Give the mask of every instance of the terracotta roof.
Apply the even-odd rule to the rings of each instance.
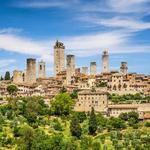
[[[115,105],[108,105],[108,108],[118,108],[119,109],[124,108],[128,109],[129,107],[129,109],[133,108],[134,109],[138,108],[138,106],[134,104],[135,105],[131,104],[119,104],[121,105],[117,104]]]
[[[93,91],[85,90],[87,91],[82,91],[77,94],[82,95],[90,95],[103,94],[107,94],[107,92],[101,91],[91,92]]]
[[[144,119],[150,119],[150,113],[145,113],[144,115]]]

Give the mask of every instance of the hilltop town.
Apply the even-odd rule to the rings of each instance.
[[[4,80],[0,81],[0,96],[5,102],[5,98],[10,96],[7,90],[7,86],[11,84],[15,84],[18,89],[16,96],[22,96],[20,97],[31,96],[40,96],[44,97],[45,103],[49,103],[52,98],[57,95],[62,88],[66,89],[68,93],[71,93],[77,90],[78,94],[76,100],[75,108],[74,106],[75,111],[87,112],[91,111],[91,108],[94,107],[95,111],[100,112],[107,116],[118,116],[123,112],[127,112],[134,111],[138,112],[141,119],[150,119],[150,105],[149,101],[150,91],[150,76],[142,74],[132,73],[128,72],[128,62],[121,62],[120,70],[110,70],[109,67],[109,50],[104,50],[101,57],[102,67],[102,72],[97,72],[97,62],[90,62],[90,67],[84,66],[81,68],[76,68],[76,63],[74,55],[67,55],[65,58],[65,47],[62,42],[56,41],[54,48],[54,77],[46,77],[46,63],[43,61],[38,62],[38,70],[37,68],[36,59],[32,58],[28,58],[26,62],[26,66],[25,71],[15,70],[13,72],[13,76],[11,80]],[[132,95],[136,95],[140,97],[137,101],[132,99],[130,100],[117,103],[117,104],[108,99],[114,95],[122,97],[126,95],[130,96]],[[37,69],[38,71],[38,78],[37,75]],[[66,58],[66,64],[64,63]]]

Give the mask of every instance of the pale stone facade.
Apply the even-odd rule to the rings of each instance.
[[[72,84],[73,80],[73,78],[72,78],[75,74],[75,56],[73,55],[67,55],[67,62],[66,75],[66,81],[67,85],[68,85]]]
[[[14,84],[23,83],[24,82],[23,73],[22,71],[14,70],[13,73],[13,82]]]
[[[41,61],[39,62],[38,63],[38,78],[45,78],[46,77],[45,66],[45,62]]]
[[[104,50],[102,56],[102,73],[108,73],[109,71],[109,57],[108,50]]]
[[[64,44],[58,41],[56,41],[54,48],[54,71],[55,77],[59,72],[64,71],[65,67],[65,53],[64,55],[65,48]]]
[[[91,62],[90,65],[90,75],[96,75],[96,62]]]
[[[90,112],[92,107],[93,107],[96,112],[100,112],[106,114],[107,110],[108,101],[107,98],[107,92],[103,92],[97,91],[93,92],[89,90],[85,90],[87,91],[82,91],[78,93],[78,99],[77,101],[74,109],[76,110],[74,111],[89,112]]]
[[[26,72],[26,82],[27,84],[31,84],[36,83],[36,59],[30,58],[28,59],[27,60],[27,64],[26,69],[27,67]]]
[[[139,118],[142,119],[144,119],[144,114],[147,114],[145,113],[150,112],[150,103],[146,103],[144,104],[120,104],[108,105],[108,116],[118,117],[121,113],[126,113],[131,112],[133,111],[138,113],[139,114]]]

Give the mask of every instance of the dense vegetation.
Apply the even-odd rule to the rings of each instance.
[[[150,96],[143,96],[142,94],[138,93],[136,94],[129,94],[123,95],[113,94],[109,94],[108,99],[109,97],[109,100],[115,103],[128,103],[139,102],[143,103],[150,102]]]
[[[51,107],[45,104],[42,97],[24,97],[8,98],[8,105],[0,105],[0,148],[5,150],[9,149],[24,150],[114,150],[112,149],[120,150],[124,150],[128,149],[135,150],[150,150],[150,122],[139,122],[137,113],[133,112],[121,114],[118,118],[111,117],[109,118],[104,117],[102,114],[95,112],[93,107],[91,113],[78,112],[74,112],[73,109],[74,101],[69,94],[61,91],[51,102]]]

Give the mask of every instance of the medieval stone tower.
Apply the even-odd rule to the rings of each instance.
[[[75,56],[73,55],[67,55],[67,71],[66,69],[67,73],[66,79],[67,85],[68,85],[72,83],[73,79],[72,78],[75,74]]]
[[[36,81],[36,59],[30,58],[28,59],[27,60],[26,73],[26,83],[31,84],[35,83]]]
[[[57,75],[57,73],[58,73],[64,70],[65,64],[65,53],[64,55],[65,48],[64,44],[58,41],[56,41],[54,48],[54,74]]]
[[[88,67],[82,67],[82,74],[88,75]]]
[[[23,83],[24,79],[23,78],[23,72],[22,71],[14,70],[13,73],[13,83],[18,84]]]
[[[102,73],[105,73],[109,72],[109,59],[108,50],[104,50],[102,56]]]
[[[45,78],[46,74],[45,76],[45,62],[41,61],[39,62],[38,63],[38,78]]]
[[[96,75],[96,62],[91,62],[90,65],[90,75]]]
[[[121,73],[126,74],[127,74],[128,70],[128,67],[127,62],[121,62],[120,71]]]

